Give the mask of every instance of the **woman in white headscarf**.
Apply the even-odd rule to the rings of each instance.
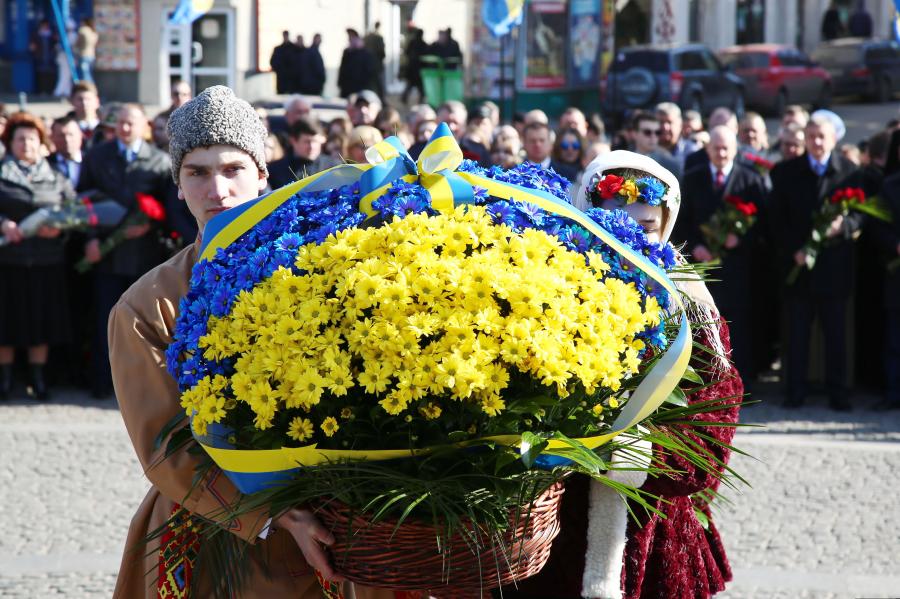
[[[663,515],[648,512],[633,502],[629,507],[636,517],[631,519],[619,494],[603,484],[578,475],[568,479],[561,510],[561,531],[553,546],[550,561],[540,574],[519,583],[517,589],[504,589],[504,597],[607,598],[704,598],[722,590],[732,575],[719,535],[711,519],[705,528],[698,518],[695,507],[710,518],[708,506],[695,495],[718,487],[718,479],[710,472],[653,447],[654,465],[673,470],[670,474],[650,477],[631,471],[611,471],[608,476],[660,498],[650,503]],[[676,282],[685,299],[696,342],[706,349],[695,350],[692,364],[705,382],[718,381],[700,389],[683,386],[690,404],[718,399],[722,401],[722,409],[693,416],[694,426],[679,426],[679,432],[711,452],[710,470],[722,472],[731,452],[723,446],[731,442],[734,426],[698,426],[701,422],[736,423],[743,386],[739,375],[729,361],[730,344],[728,330],[703,282],[697,278]],[[652,159],[628,151],[616,151],[597,157],[587,168],[578,187],[574,191],[573,203],[583,211],[593,207],[624,210],[641,225],[651,241],[667,242],[677,218],[681,192],[676,178]],[[665,192],[656,206],[639,200],[629,203],[617,193],[606,200],[595,190],[608,174],[633,179],[652,177],[663,184]],[[715,438],[720,444],[710,443],[696,433]]]

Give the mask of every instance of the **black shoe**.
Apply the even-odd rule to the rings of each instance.
[[[782,404],[783,407],[787,409],[795,409],[799,408],[803,406],[805,402],[804,398],[799,396],[791,396],[786,398]]]
[[[900,400],[892,400],[885,398],[875,404],[872,408],[875,411],[883,411],[900,410]]]
[[[32,364],[30,367],[31,375],[31,385],[29,388],[29,394],[37,400],[41,401],[45,401],[49,399],[49,394],[44,377],[44,370],[43,365]]]
[[[5,401],[9,399],[11,394],[13,377],[12,374],[13,369],[11,364],[0,365],[0,401]]]
[[[832,410],[842,412],[850,412],[853,410],[853,406],[849,399],[843,395],[839,397],[834,397],[830,398],[829,402],[829,406]]]

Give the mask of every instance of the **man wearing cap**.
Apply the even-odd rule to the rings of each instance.
[[[266,512],[228,520],[227,509],[240,495],[218,468],[210,471],[198,481],[194,481],[197,458],[183,449],[165,457],[166,438],[158,448],[154,440],[166,424],[181,411],[177,382],[166,371],[165,349],[172,340],[180,298],[186,294],[198,249],[196,242],[141,278],[124,293],[109,317],[110,352],[115,389],[125,424],[147,478],[153,485],[132,521],[114,596],[123,599],[180,596],[191,582],[184,577],[185,570],[171,570],[172,558],[162,564],[157,540],[146,546],[143,539],[166,522],[179,505],[189,512],[216,521],[240,539],[259,546],[260,551],[251,552],[251,566],[243,598],[308,598],[323,596],[312,570],[313,566],[327,578],[335,578],[321,545],[333,542],[331,535],[308,510],[294,509],[272,521]],[[168,125],[172,170],[180,199],[185,201],[197,221],[201,238],[207,222],[218,213],[256,198],[266,185],[267,173],[264,150],[266,131],[252,107],[224,86],[212,86],[173,113]],[[356,587],[350,591],[358,598],[392,597],[384,592]],[[204,572],[195,570],[190,576],[197,576],[202,596],[209,596],[209,581],[204,579]]]
[[[795,283],[784,288],[788,319],[786,383],[786,407],[800,407],[806,398],[810,332],[814,318],[819,315],[825,343],[825,383],[830,405],[835,410],[850,411],[846,326],[847,310],[851,292],[854,287],[855,267],[853,238],[858,234],[861,223],[860,214],[835,218],[827,232],[828,242],[816,259],[815,265],[810,271],[804,266],[807,258],[803,250],[812,235],[814,215],[836,190],[846,187],[863,187],[863,182],[857,167],[834,151],[838,140],[835,121],[826,114],[813,114],[805,128],[806,154],[780,163],[771,171],[772,189],[769,205],[771,226],[785,266],[785,275],[795,265],[802,267]]]

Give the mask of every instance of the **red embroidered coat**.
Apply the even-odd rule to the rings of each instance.
[[[657,457],[679,473],[648,479],[642,489],[670,502],[657,501],[654,507],[665,514],[665,518],[646,512],[635,504],[631,506],[639,521],[629,518],[622,576],[623,597],[627,599],[700,599],[722,591],[732,575],[722,542],[706,507],[701,508],[710,520],[706,531],[695,514],[691,495],[708,488],[717,489],[718,479],[684,461],[657,451]],[[580,597],[587,541],[589,494],[589,478],[577,475],[567,482],[561,508],[561,531],[554,543],[548,563],[538,575],[520,582],[517,589],[510,587],[503,590],[504,598],[539,598],[574,599]],[[693,417],[697,421],[737,423],[743,384],[734,366],[715,375],[719,383],[693,393],[686,389],[690,404],[720,398],[727,404],[723,409]],[[715,426],[702,428],[701,432],[729,445],[735,432],[734,427]],[[709,449],[723,464],[728,462],[731,451],[708,443],[686,428],[693,441]],[[720,338],[725,350],[730,352],[728,325],[721,321],[719,327]],[[699,328],[695,340],[710,348],[714,345],[703,328]],[[692,364],[706,381],[714,377],[697,358]]]

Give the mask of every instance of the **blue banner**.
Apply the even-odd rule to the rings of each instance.
[[[482,11],[482,15],[484,23],[494,36],[499,37],[509,34],[513,27],[520,25],[522,21],[523,9],[525,0],[483,0]]]

